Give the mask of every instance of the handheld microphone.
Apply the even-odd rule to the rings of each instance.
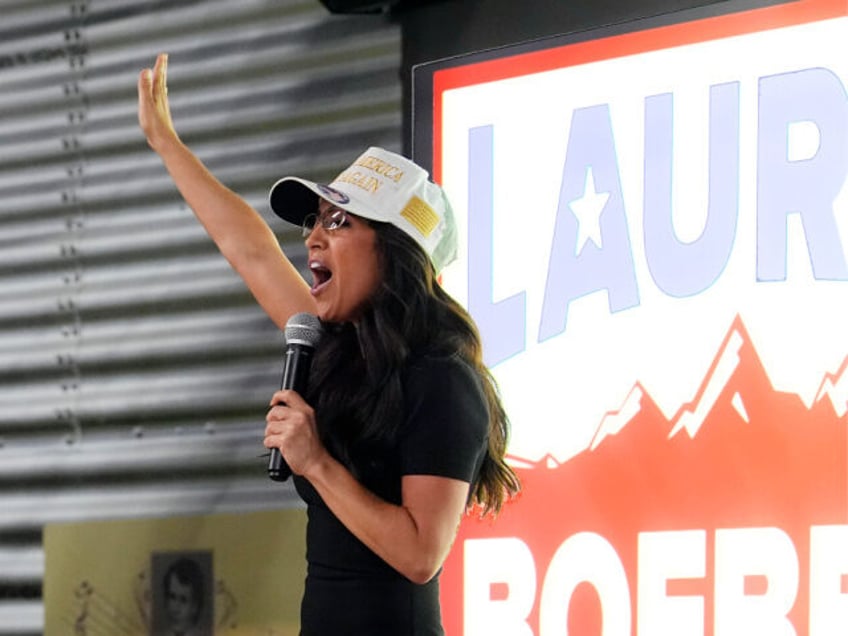
[[[286,346],[284,367],[280,389],[291,389],[302,394],[307,387],[309,372],[314,351],[322,336],[322,329],[320,321],[316,316],[306,312],[296,314],[290,317],[286,324],[285,331]],[[278,449],[274,447],[271,452],[268,470],[269,477],[275,481],[285,481],[293,473]]]

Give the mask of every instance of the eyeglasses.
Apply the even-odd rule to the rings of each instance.
[[[304,217],[302,224],[302,235],[305,239],[311,234],[316,224],[320,222],[321,227],[325,230],[332,231],[347,224],[347,215],[346,211],[340,208],[332,208],[321,214],[311,213]]]

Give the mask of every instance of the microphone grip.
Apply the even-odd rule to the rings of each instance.
[[[285,481],[291,476],[292,472],[288,465],[277,448],[272,448],[268,469],[269,478],[275,481]]]
[[[300,344],[289,344],[286,349],[284,367],[280,390],[291,388],[302,395],[307,386],[309,372],[314,348]],[[273,448],[269,459],[268,472],[269,478],[275,481],[285,481],[293,474],[278,448]]]

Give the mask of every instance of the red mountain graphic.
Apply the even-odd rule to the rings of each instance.
[[[637,533],[666,530],[706,529],[706,578],[678,581],[683,587],[679,594],[702,596],[705,600],[705,634],[712,634],[714,531],[722,528],[779,527],[792,538],[800,562],[800,580],[795,604],[789,616],[799,634],[806,634],[809,599],[810,526],[848,523],[848,434],[841,385],[848,361],[834,374],[824,378],[816,402],[808,409],[797,395],[774,391],[741,320],[735,319],[715,359],[691,403],[684,404],[669,421],[642,387],[636,384],[624,406],[635,413],[624,426],[602,424],[590,448],[552,469],[550,459],[519,470],[524,492],[506,508],[495,523],[470,519],[463,524],[441,582],[447,634],[462,634],[462,593],[463,541],[471,538],[518,537],[530,547],[536,564],[537,584],[536,604],[528,622],[538,635],[539,596],[550,559],[564,540],[579,532],[599,533],[614,546],[628,575],[633,621],[636,625]],[[600,604],[591,585],[573,595],[569,611],[569,633],[589,636],[600,635]],[[848,593],[848,576],[843,576],[843,594]]]

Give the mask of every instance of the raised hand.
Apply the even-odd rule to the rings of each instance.
[[[138,115],[140,125],[150,145],[156,152],[160,152],[169,144],[179,140],[173,124],[168,101],[167,76],[168,54],[162,53],[158,55],[153,69],[148,68],[141,71],[138,80],[138,96],[139,100]]]

